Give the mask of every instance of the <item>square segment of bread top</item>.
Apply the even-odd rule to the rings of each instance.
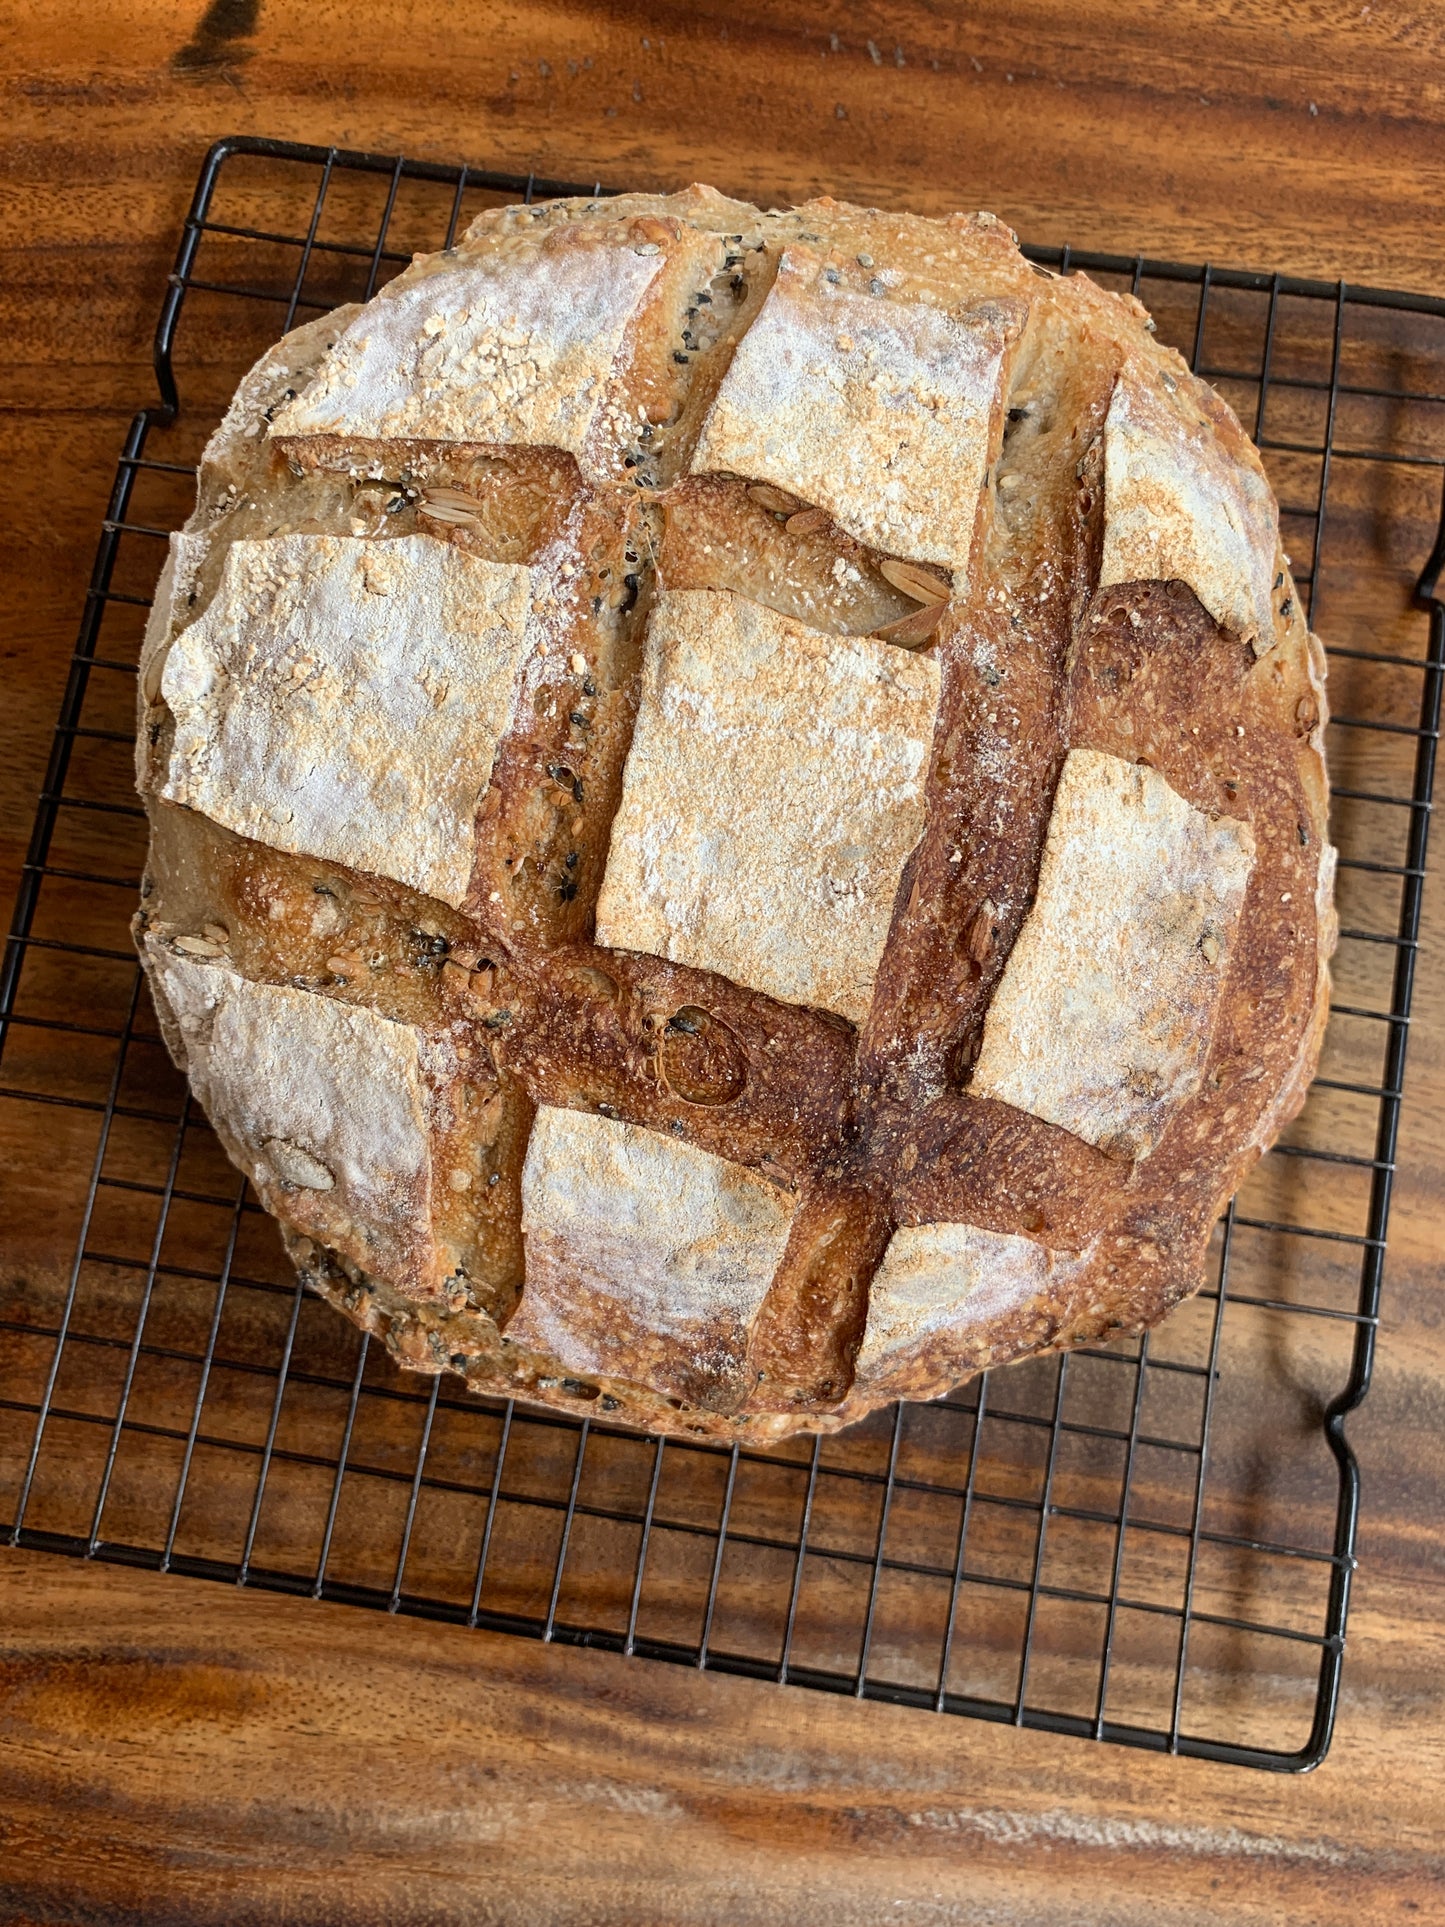
[[[1155,1146],[1178,1103],[1198,1088],[1212,1041],[1216,1007],[1254,859],[1254,838],[1247,824],[1196,810],[1153,769],[1087,748],[1067,755],[1050,817],[1037,892],[991,1004],[969,1089],[1050,1121],[1114,1155],[1137,1160]]]
[[[618,1372],[657,1391],[682,1397],[715,1396],[720,1387],[739,1393],[747,1332],[783,1258],[795,1210],[795,1198],[748,1168],[658,1132],[606,1117],[543,1105],[536,1114],[522,1177],[522,1221],[527,1253],[526,1283],[519,1310],[506,1329],[509,1341],[548,1351],[572,1372]]]
[[[773,484],[825,509],[854,538],[888,554],[939,564],[961,575],[967,569],[978,501],[998,423],[1005,356],[1022,323],[1022,307],[1012,302],[987,303],[959,316],[921,304],[846,291],[811,250],[795,247],[784,252],[774,284],[735,353],[705,420],[691,471],[726,471]]]
[[[230,1157],[251,1180],[267,1210],[376,1275],[425,1287],[443,1268],[432,1238],[432,1159],[422,1033],[369,1009],[289,987],[251,981],[223,964],[189,958],[150,932],[143,942],[163,1029]]]
[[[271,432],[277,437],[327,435],[558,447],[580,457],[598,412],[606,405],[612,373],[626,330],[662,264],[657,246],[544,247],[527,238],[493,254],[467,254],[453,262],[436,255],[427,270],[389,286],[349,323],[306,390],[276,415]]]
[[[1278,509],[1254,452],[1235,429],[1236,449],[1223,445],[1219,422],[1203,415],[1198,384],[1183,387],[1165,369],[1127,362],[1114,385],[1104,427],[1105,511],[1099,587],[1144,580],[1185,581],[1214,620],[1249,641],[1262,656],[1277,638],[1272,589],[1278,572]]]
[[[926,810],[925,784],[940,690],[939,664],[868,638],[830,636],[731,593],[700,590],[663,593],[654,607],[646,640],[642,695],[597,911],[598,942],[708,969],[786,1002],[823,1007],[860,1024],[868,1012],[904,866],[922,832]]]
[[[910,1386],[910,1396],[926,1398],[946,1392],[977,1368],[980,1359],[969,1355],[969,1342],[985,1341],[997,1320],[1023,1311],[1043,1290],[1063,1285],[1082,1268],[1090,1253],[1055,1252],[1033,1239],[957,1222],[902,1226],[893,1233],[869,1290],[867,1320],[856,1366],[856,1384],[861,1388],[923,1365],[932,1374],[926,1383]]]
[[[466,897],[475,851],[475,812],[514,709],[531,602],[531,572],[523,566],[488,562],[426,535],[380,540],[296,534],[232,545],[213,602],[170,645],[159,688],[176,724],[161,796],[203,812],[231,830],[292,854],[317,856],[399,881],[456,906]]]

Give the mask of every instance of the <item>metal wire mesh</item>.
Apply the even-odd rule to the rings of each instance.
[[[1140,293],[1160,327],[1231,400],[1266,452],[1313,622],[1333,639],[1331,746],[1344,930],[1326,1058],[1305,1112],[1225,1214],[1205,1289],[1153,1336],[1008,1368],[930,1406],[901,1406],[838,1437],[763,1451],[653,1440],[410,1377],[293,1281],[269,1222],[226,1161],[162,1051],[126,932],[145,842],[129,774],[134,659],[166,532],[188,512],[198,449],[246,364],[296,319],[370,294],[417,249],[446,244],[481,205],[579,188],[382,157],[232,139],[207,157],[166,297],[155,349],[161,404],[136,416],[119,462],[0,981],[0,1139],[11,1190],[0,1275],[0,1516],[13,1543],[438,1617],[895,1702],[1288,1771],[1317,1764],[1332,1732],[1356,1533],[1359,1476],[1342,1425],[1370,1379],[1397,1133],[1445,656],[1445,613],[1433,593],[1445,451],[1445,302],[1280,277],[1039,249],[1034,258]]]

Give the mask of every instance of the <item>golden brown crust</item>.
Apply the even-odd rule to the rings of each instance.
[[[297,330],[248,377],[202,468],[200,500],[146,643],[137,762],[154,838],[139,931],[150,953],[371,1011],[416,1035],[447,1069],[431,1086],[428,1264],[362,1271],[365,1231],[289,1205],[284,1180],[267,1197],[310,1284],[417,1369],[461,1371],[470,1385],[669,1433],[764,1440],[846,1424],[888,1398],[928,1395],[990,1364],[1151,1324],[1195,1285],[1220,1205],[1302,1101],[1322,1035],[1333,937],[1320,656],[1299,612],[1256,454],[1226,406],[1151,337],[1137,302],[1031,268],[992,216],[935,222],[821,201],[769,215],[696,187],[680,195],[495,210],[450,255],[419,262],[385,294],[385,330],[354,309]],[[647,628],[660,592],[753,603],[812,660],[842,660],[849,636],[918,648],[939,686],[921,818],[868,887],[892,910],[871,991],[843,1017],[656,954],[597,945],[594,926],[637,725]],[[157,794],[177,737],[163,688],[165,651],[214,599],[230,546],[288,533],[368,543],[417,536],[530,572],[529,647],[477,812],[470,884],[446,905],[397,881],[246,839]],[[1203,1064],[1162,1101],[1149,1145],[1099,1144],[969,1086],[988,1015],[1035,899],[1055,791],[1070,750],[1148,767],[1185,810],[1239,824],[1252,849],[1237,930],[1205,955],[1219,970],[1212,1022],[1193,1005]],[[687,1321],[666,1296],[691,1262],[689,1240],[626,1246],[588,1282],[567,1267],[610,1185],[618,1215],[704,1171],[708,1198],[756,1200],[769,1229],[732,1262],[725,1308]],[[914,514],[936,471],[902,462],[887,512],[874,514],[852,471],[824,485],[819,461],[851,404],[886,470],[890,407],[934,410],[959,457],[964,521],[936,543]],[[501,309],[468,320],[467,282],[525,293],[535,273],[598,293],[612,332],[605,357],[549,321],[535,352]],[[528,1159],[537,1109],[604,1120],[571,1195],[562,1157]],[[807,368],[729,376],[738,344],[761,315],[775,363],[806,335]],[[517,400],[511,416],[472,406],[459,368],[477,352]],[[745,898],[698,845],[677,888],[716,887],[723,918]],[[966,324],[979,351],[959,381],[929,386],[928,367]],[[1168,525],[1158,579],[1107,580],[1151,553],[1145,496]],[[766,455],[759,380],[797,415]],[[239,1162],[256,1154],[244,1096],[221,1121]],[[1208,501],[1234,486],[1242,506],[1228,541],[1207,525]],[[618,1279],[642,1250],[650,1267],[616,1325]],[[367,404],[347,411],[345,374],[369,354]],[[532,1213],[538,1297],[528,1309],[524,1209]],[[286,1145],[275,1154],[304,1190],[312,1166]],[[568,1238],[535,1214],[567,1196]],[[718,473],[706,451],[727,445],[745,473]]]

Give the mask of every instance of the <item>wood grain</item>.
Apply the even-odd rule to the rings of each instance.
[[[1445,890],[1428,908],[1380,1361],[1372,1397],[1351,1428],[1367,1481],[1361,1558],[1336,1749],[1310,1780],[1282,1780],[327,1607],[12,1552],[0,1559],[0,1916],[15,1920],[532,1922],[977,1921],[1353,1923],[1445,1919],[1445,1652],[1439,1627],[1445,1366],[1440,1288],[1445,1176]],[[4,21],[0,281],[9,381],[0,431],[12,501],[0,641],[0,894],[13,891],[116,450],[131,409],[150,394],[149,333],[200,154],[220,132],[252,132],[656,187],[698,177],[765,200],[823,191],[927,210],[987,204],[1030,238],[1445,290],[1445,17],[1427,5],[1033,3],[968,13],[927,4],[676,6],[301,4],[296,0],[122,0],[101,18],[46,0],[18,0]],[[5,1266],[27,1265],[67,1150],[10,1135],[5,1144]],[[1341,585],[1342,619],[1378,621],[1359,590]]]
[[[397,1921],[698,1924],[828,1920],[868,1927],[881,1920],[1152,1923],[1437,1920],[1445,1866],[1435,1792],[1393,1746],[1368,1774],[1342,1766],[1298,1783],[957,1722],[920,1726],[917,1715],[583,1653],[562,1654],[504,1638],[387,1621],[385,1617],[5,1554],[3,1901],[10,1919],[81,1920],[98,1901],[112,1922]],[[1364,1611],[1354,1691],[1370,1697],[1385,1685],[1371,1664],[1406,1628]],[[1445,1655],[1438,1628],[1415,1651],[1439,1680]]]

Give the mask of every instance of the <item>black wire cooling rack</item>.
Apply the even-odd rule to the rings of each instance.
[[[1169,338],[1227,395],[1267,455],[1299,584],[1332,653],[1332,756],[1343,934],[1324,1064],[1305,1111],[1221,1221],[1206,1287],[1151,1337],[1011,1367],[932,1405],[897,1407],[836,1438],[763,1451],[654,1440],[412,1377],[295,1284],[270,1225],[226,1161],[163,1053],[126,933],[145,843],[130,776],[134,660],[166,533],[188,513],[199,447],[247,364],[297,319],[370,294],[417,249],[445,245],[481,206],[596,189],[387,157],[232,138],[206,157],[164,302],[154,356],[161,401],[134,417],[110,498],[0,980],[0,1140],[11,1191],[0,1261],[0,1517],[13,1544],[413,1613],[904,1704],[1289,1772],[1319,1763],[1334,1724],[1357,1525],[1359,1476],[1343,1424],[1370,1382],[1397,1139],[1445,658],[1445,608],[1433,595],[1445,555],[1445,301],[1280,276],[1039,248],[1033,258],[1141,294]]]

